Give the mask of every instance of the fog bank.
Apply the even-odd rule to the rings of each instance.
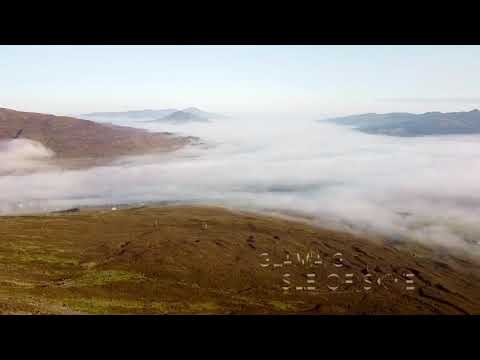
[[[40,143],[35,141],[24,139],[14,139],[6,141],[0,141],[0,176],[6,175],[21,174],[28,172],[33,169],[39,170],[48,168],[49,166],[43,161],[51,159],[54,155],[53,151],[46,148]]]
[[[386,234],[393,239],[415,239],[431,244],[468,248],[478,253],[480,236],[480,136],[454,136],[411,138],[399,138],[364,134],[351,129],[309,120],[246,118],[180,125],[138,123],[129,125],[161,131],[168,131],[201,137],[207,146],[186,148],[173,154],[153,155],[120,159],[110,166],[79,170],[62,171],[43,168],[43,160],[52,156],[49,150],[32,143],[14,141],[0,145],[0,213],[7,214],[34,211],[48,211],[78,206],[165,201],[182,201],[206,203],[261,210],[293,211],[315,217],[319,223],[338,227]],[[22,174],[21,170],[36,166],[40,171],[30,174]]]

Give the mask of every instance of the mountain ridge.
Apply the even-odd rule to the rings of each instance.
[[[150,121],[148,122],[171,122],[176,123],[197,122],[207,122],[210,120],[209,119],[203,116],[194,113],[181,110],[175,112],[156,120]]]
[[[179,110],[171,108],[173,109],[160,109],[156,110],[152,109],[137,110],[133,110],[120,112],[96,112],[81,114],[78,116],[95,117],[99,117],[112,118],[117,117],[136,118],[141,119],[160,116],[165,116]]]
[[[196,107],[187,107],[189,108],[179,109],[171,108],[154,110],[150,109],[138,110],[133,110],[121,112],[95,112],[83,114],[80,114],[79,117],[83,117],[87,119],[100,121],[109,120],[113,121],[118,120],[140,120],[145,122],[178,121],[182,122],[193,121],[199,121],[213,119],[221,119],[226,117],[224,115],[210,112],[204,111]]]
[[[420,114],[416,114],[399,112],[380,114],[374,113],[370,113],[338,117],[322,120],[340,125],[351,126],[355,129],[365,133],[395,136],[402,136],[406,137],[436,135],[480,134],[480,112],[477,108],[472,110],[463,112],[428,112]]]

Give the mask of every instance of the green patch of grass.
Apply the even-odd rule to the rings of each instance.
[[[211,302],[206,302],[190,303],[187,301],[183,302],[153,302],[148,306],[153,310],[152,313],[157,313],[157,312],[165,314],[172,313],[187,313],[194,314],[209,313],[213,314],[218,313],[221,308],[218,304]]]
[[[12,279],[7,279],[3,280],[0,280],[0,284],[2,284],[2,286],[10,286],[24,288],[31,288],[35,287],[36,284],[34,283],[22,281],[20,281]]]
[[[149,304],[149,308],[153,310],[153,312],[157,312],[166,314],[167,313],[171,312],[171,307],[168,303],[158,302],[153,302]]]
[[[59,257],[54,255],[42,254],[37,254],[25,252],[17,255],[15,259],[21,262],[39,262],[64,266],[78,266],[78,260],[70,258],[63,257]]]
[[[126,281],[129,282],[137,282],[145,280],[145,276],[142,274],[131,272],[116,270],[109,270],[97,271],[91,270],[86,272],[81,276],[74,281],[74,286],[101,286],[109,283]]]
[[[73,310],[84,313],[93,314],[145,313],[143,312],[160,314],[177,313],[214,313],[221,308],[214,303],[208,302],[190,304],[188,303],[170,302],[152,302],[147,305],[145,302],[133,300],[96,298],[68,298],[62,302]]]
[[[218,311],[221,307],[215,303],[211,302],[204,302],[202,303],[197,303],[189,304],[189,310],[195,313],[210,312],[214,312]]]
[[[63,302],[73,310],[89,314],[101,314],[124,313],[133,313],[138,312],[143,309],[144,303],[138,301],[115,299],[89,298],[74,298],[70,299],[64,299]]]
[[[295,310],[295,307],[289,304],[283,302],[277,301],[273,300],[275,301],[270,301],[269,304],[272,305],[275,310],[284,311],[290,311]]]
[[[87,269],[91,269],[95,267],[98,264],[95,262],[89,262],[81,264],[82,267]]]

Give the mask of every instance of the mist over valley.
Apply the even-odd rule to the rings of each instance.
[[[270,119],[256,118],[225,118],[214,121],[183,124],[129,121],[121,124],[143,129],[150,134],[169,134],[172,139],[201,138],[201,143],[186,143],[173,151],[148,152],[144,155],[125,156],[122,152],[108,163],[75,170],[51,160],[60,155],[40,141],[29,140],[27,131],[21,139],[3,140],[1,158],[3,175],[0,180],[2,190],[0,211],[4,214],[46,212],[84,206],[170,202],[212,204],[257,211],[286,213],[310,218],[320,225],[360,233],[385,235],[397,241],[416,240],[433,246],[467,248],[474,253],[478,252],[480,201],[479,135],[432,136],[419,138],[394,137],[366,134],[324,121],[316,122],[306,119],[276,119],[273,115]],[[67,138],[72,147],[77,146]]]

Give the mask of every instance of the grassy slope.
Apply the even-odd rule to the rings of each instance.
[[[333,314],[392,313],[396,314],[439,313],[480,313],[480,270],[473,261],[446,254],[436,254],[426,249],[411,245],[398,248],[379,239],[375,243],[348,234],[316,228],[302,223],[244,213],[233,213],[218,207],[172,207],[129,209],[117,211],[85,211],[69,214],[54,214],[42,216],[0,217],[0,313],[90,313],[97,314],[118,313],[187,314],[300,313]],[[306,273],[316,271],[320,292],[291,291],[285,294],[280,288],[284,268],[260,267],[262,252],[268,252],[272,262],[280,263],[288,251],[294,261],[288,270],[296,285],[305,285]],[[397,283],[384,281],[388,289],[376,285],[368,292],[362,289],[362,272],[371,272],[375,278],[390,273],[401,280]],[[326,276],[332,273],[340,274],[354,273],[355,287],[343,284],[336,292],[328,290]],[[320,254],[323,262],[320,268],[308,269],[296,263],[296,252],[305,255],[309,250]],[[405,291],[405,272],[414,272],[416,291]],[[336,268],[333,256],[337,251],[343,254],[343,268]]]

